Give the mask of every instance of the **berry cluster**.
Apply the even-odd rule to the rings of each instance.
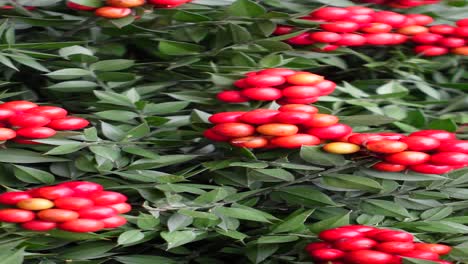
[[[112,19],[116,19],[125,17],[129,16],[132,12],[132,8],[133,8],[145,5],[147,1],[145,0],[105,0],[105,6],[99,5],[87,5],[80,3],[76,0],[67,0],[67,6],[72,9],[80,11],[94,11],[96,16]],[[148,0],[148,4],[150,4],[157,8],[175,8],[191,1],[192,0]]]
[[[371,3],[376,4],[383,4],[396,8],[411,8],[420,6],[424,5],[435,4],[440,2],[440,0],[361,0],[361,2]]]
[[[448,254],[451,250],[450,246],[439,244],[415,243],[413,235],[407,232],[388,229],[381,229],[369,226],[357,225],[350,225],[323,231],[318,235],[322,242],[314,242],[307,245],[305,249],[314,260],[314,263],[327,264],[401,264],[404,258],[409,258],[427,260],[442,264],[451,264],[452,262],[440,259],[440,256]]]
[[[338,123],[339,120],[337,116],[326,114],[319,114],[317,108],[313,106],[300,104],[288,104],[281,106],[278,110],[262,109],[258,109],[247,112],[225,112],[213,114],[208,120],[216,126],[205,131],[204,136],[209,139],[215,141],[230,142],[230,144],[237,147],[254,148],[299,148],[304,145],[317,145],[321,143],[321,140],[331,140],[340,138],[352,133],[352,128],[346,125]]]
[[[442,130],[422,130],[412,133],[407,136],[396,133],[355,133],[341,140],[345,142],[335,142],[329,143],[324,146],[324,150],[331,153],[340,154],[348,154],[360,151],[361,147],[365,148],[367,152],[383,160],[374,165],[372,168],[382,171],[397,172],[407,169],[420,173],[435,174],[441,174],[446,173],[454,169],[462,168],[468,166],[468,140],[458,140],[455,134]]]
[[[42,139],[51,137],[55,135],[57,130],[77,130],[86,127],[89,123],[87,120],[79,117],[67,116],[67,111],[63,108],[52,106],[39,106],[33,102],[25,101],[10,101],[0,105],[0,141],[12,140],[17,143],[26,144],[38,144],[29,139]]]
[[[300,71],[296,71],[289,69],[276,68],[272,69],[266,69],[255,72],[245,73],[246,77],[238,80],[234,82],[234,86],[241,90],[229,90],[221,92],[216,97],[221,101],[229,103],[238,103],[247,102],[251,100],[264,101],[272,101],[276,100],[280,104],[308,104],[316,102],[320,96],[324,96],[330,94],[335,90],[336,84],[330,80],[325,80],[323,76],[307,72]]]
[[[105,228],[116,228],[125,224],[127,220],[118,214],[123,214],[131,211],[131,205],[126,203],[127,197],[121,193],[103,190],[103,186],[92,182],[80,181],[74,181],[52,186],[37,188],[26,191],[8,192],[0,194],[0,204],[17,207],[15,208],[0,209],[0,222],[20,223],[22,228],[35,231],[47,231],[56,228],[72,232],[95,232]]]
[[[302,19],[314,21],[320,24],[321,31],[306,32],[285,41],[293,45],[302,45],[323,44],[321,48],[316,48],[317,51],[332,51],[342,46],[387,45],[400,45],[409,42],[415,44],[414,52],[427,56],[437,56],[446,54],[450,52],[460,55],[468,55],[468,19],[457,20],[457,27],[449,25],[441,25],[425,26],[433,22],[432,17],[421,14],[401,14],[389,11],[376,11],[370,8],[358,6],[345,7],[347,8],[333,7],[324,7],[314,11]],[[282,35],[293,32],[295,28],[291,26],[279,25],[273,34]]]

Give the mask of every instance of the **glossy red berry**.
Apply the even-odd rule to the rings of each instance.
[[[56,130],[78,130],[84,128],[89,125],[89,121],[83,118],[77,117],[72,117],[70,116],[65,118],[52,120],[47,126]]]
[[[16,134],[19,136],[26,138],[39,139],[48,138],[54,136],[57,132],[53,129],[46,127],[27,127],[25,128],[21,128],[17,130],[16,129]]]
[[[37,115],[25,113],[23,113],[11,117],[7,120],[12,126],[21,127],[41,127],[50,123],[50,119],[44,116]]]
[[[320,232],[318,236],[321,239],[325,241],[336,241],[344,238],[348,238],[363,237],[363,233],[356,231],[352,229],[342,228],[332,228],[334,229],[330,229]]]
[[[23,200],[24,200],[32,198],[32,197],[29,193],[25,192],[18,191],[14,191],[12,192],[7,192],[0,194],[0,204],[10,205],[14,205]]]
[[[468,154],[463,153],[459,152],[442,152],[434,154],[433,154],[430,159],[432,163],[436,164],[445,165],[468,165]]]
[[[428,162],[430,159],[430,155],[426,153],[422,152],[412,151],[403,151],[403,152],[391,154],[386,156],[385,159],[388,162],[396,164],[405,165],[413,165],[422,164]]]
[[[223,102],[232,103],[239,103],[248,102],[249,100],[250,99],[242,95],[240,91],[234,90],[226,90],[228,91],[224,91],[217,94],[217,99]]]

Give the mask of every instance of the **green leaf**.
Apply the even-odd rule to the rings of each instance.
[[[123,255],[125,256],[120,256],[114,257],[115,260],[121,263],[126,264],[175,264],[178,262],[172,259],[160,256],[148,255]]]
[[[314,233],[317,234],[321,232],[322,231],[333,228],[342,226],[349,225],[350,221],[350,214],[348,213],[344,215],[342,215],[334,216],[315,223],[308,226],[309,230]]]
[[[14,251],[14,253],[9,251],[0,253],[0,257],[2,258],[2,264],[20,264],[24,263],[24,259],[25,253],[24,248]],[[7,254],[2,254],[5,253]]]
[[[119,71],[127,69],[133,66],[134,65],[134,61],[133,60],[119,59],[115,59],[113,60],[105,60],[94,63],[90,65],[90,69],[96,71]]]
[[[404,207],[399,204],[389,201],[373,199],[367,199],[362,202],[361,207],[363,211],[368,212],[372,212],[377,215],[381,215],[401,218],[402,217],[410,217],[409,213]]]
[[[300,151],[300,155],[302,159],[313,164],[315,164],[325,166],[338,166],[342,165],[346,163],[346,161],[342,155],[338,155],[334,154],[326,153],[321,150],[321,147],[313,146],[303,146]]]
[[[300,212],[296,212],[289,216],[281,223],[273,227],[272,231],[270,232],[275,233],[282,233],[289,232],[295,230],[296,230],[302,226],[303,226],[308,217],[312,214],[314,210],[306,210],[308,211]]]
[[[330,197],[309,185],[305,185],[303,186],[296,186],[286,187],[279,190],[280,196],[281,197],[288,202],[291,202],[295,204],[302,204],[307,206],[326,205],[336,205]]]
[[[10,148],[8,149],[0,149],[0,162],[11,163],[18,163],[18,164],[22,163],[26,164],[31,163],[36,163],[57,162],[61,162],[68,161],[68,159],[61,158],[57,157],[53,157],[42,155],[39,153],[27,150],[15,149]]]
[[[76,246],[68,246],[63,250],[59,251],[59,256],[64,259],[85,260],[93,259],[97,259],[106,256],[110,250],[114,249],[114,243],[108,242],[99,241],[95,242],[91,241],[92,242],[85,242]]]
[[[63,69],[47,73],[46,75],[51,78],[57,80],[66,80],[75,79],[91,75],[90,71],[79,68],[66,68],[68,69]]]
[[[184,228],[192,224],[193,220],[193,218],[189,216],[181,214],[175,213],[168,219],[167,224],[170,233],[171,232],[176,231]]]
[[[445,130],[450,132],[454,132],[456,131],[458,127],[456,123],[451,119],[435,119],[429,123],[428,128],[431,129]]]
[[[236,0],[227,10],[228,14],[233,15],[231,16],[250,17],[257,17],[262,15],[266,13],[266,12],[265,8],[258,4],[252,1],[248,0]]]
[[[168,249],[175,248],[182,245],[189,243],[194,240],[197,236],[195,232],[191,231],[176,231],[172,232],[161,232],[161,236],[168,244]]]
[[[381,190],[382,186],[378,182],[368,178],[359,176],[343,174],[328,174],[322,178],[324,184],[331,186],[345,189],[370,191],[377,192]]]
[[[55,147],[44,154],[48,155],[61,155],[75,152],[85,147],[86,146],[82,143],[76,142],[78,143],[69,143]]]
[[[167,55],[179,56],[188,55],[193,55],[198,54],[198,53],[203,51],[204,49],[202,46],[194,44],[182,42],[168,41],[160,41],[158,47],[161,52]]]
[[[201,195],[194,200],[192,201],[196,204],[201,204],[201,205],[213,203],[220,201],[227,197],[230,193],[223,188],[217,188],[209,192],[207,192]]]
[[[245,209],[237,208],[229,207],[231,208],[225,207],[218,207],[213,211],[216,215],[221,216],[225,216],[234,218],[238,219],[269,223],[270,222],[263,214],[258,212],[257,210],[251,209]]]
[[[445,177],[433,174],[426,174],[412,173],[386,172],[378,171],[370,169],[361,169],[360,171],[366,175],[369,176],[377,178],[389,180],[412,181],[427,181],[442,180],[446,180],[447,178]]]
[[[97,83],[89,81],[67,81],[63,82],[57,83],[47,87],[47,89],[48,89],[61,92],[82,92],[91,91],[95,88],[99,86]]]
[[[144,234],[139,230],[128,230],[130,231],[126,231],[119,235],[117,242],[120,246],[121,245],[131,244],[141,240],[144,238]]]
[[[256,242],[256,243],[261,244],[268,244],[287,243],[296,241],[300,238],[298,236],[290,235],[287,235],[283,236],[263,236],[259,238]]]
[[[43,183],[50,184],[54,183],[55,179],[53,175],[48,172],[24,166],[16,165],[14,165],[15,171],[15,176],[19,179],[24,182],[31,183]]]

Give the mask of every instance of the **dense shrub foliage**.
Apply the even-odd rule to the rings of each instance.
[[[155,8],[151,5],[134,7],[130,16],[111,20],[94,16],[93,12],[72,10],[61,0],[0,0],[0,4],[14,7],[0,9],[0,99],[4,102],[15,100],[29,100],[41,105],[59,105],[75,116],[89,120],[92,124],[81,131],[59,131],[54,137],[35,140],[38,144],[5,143],[0,150],[0,192],[22,190],[74,180],[90,181],[101,184],[108,190],[126,194],[133,209],[125,215],[129,223],[119,228],[92,233],[73,233],[57,230],[40,233],[24,230],[11,223],[0,223],[0,263],[11,264],[27,263],[41,264],[70,263],[91,264],[106,263],[145,264],[198,263],[207,264],[230,263],[313,263],[303,247],[317,239],[317,234],[326,229],[351,224],[360,224],[407,230],[424,242],[449,244],[454,247],[447,259],[456,263],[468,263],[468,169],[460,169],[444,174],[424,174],[413,172],[381,172],[369,169],[377,160],[371,157],[336,155],[322,151],[320,146],[308,146],[297,149],[250,150],[208,140],[202,133],[213,125],[207,120],[212,113],[228,111],[248,111],[258,108],[276,109],[280,106],[273,102],[253,101],[237,104],[220,103],[215,96],[222,91],[232,89],[232,84],[247,72],[279,67],[316,73],[338,84],[336,90],[314,104],[321,113],[339,116],[341,123],[351,126],[355,132],[390,132],[409,133],[423,129],[441,129],[457,133],[458,138],[467,139],[467,57],[452,54],[431,58],[416,56],[409,45],[344,47],[328,53],[315,52],[320,44],[296,48],[283,41],[315,28],[317,23],[299,18],[326,4],[346,7],[357,4],[346,0],[323,1],[319,0],[196,0],[174,8]],[[420,13],[432,16],[437,24],[452,24],[468,15],[468,3],[448,0],[435,4],[397,10],[403,13]],[[279,36],[271,35],[279,24],[296,27],[298,31]],[[429,264],[434,262],[405,259],[405,263]],[[84,4],[98,0],[75,0]],[[372,6],[383,10],[390,6]]]

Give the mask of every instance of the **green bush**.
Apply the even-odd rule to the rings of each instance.
[[[212,113],[230,110],[243,110],[276,105],[256,103],[237,105],[222,104],[215,100],[216,93],[229,86],[245,72],[274,67],[283,67],[314,72],[338,83],[337,91],[316,103],[322,112],[337,115],[357,131],[389,131],[410,132],[421,129],[442,129],[458,132],[460,138],[467,138],[467,83],[466,58],[450,55],[428,59],[414,55],[409,47],[369,47],[324,53],[292,47],[281,41],[294,35],[271,36],[276,24],[287,23],[306,29],[315,26],[297,18],[324,4],[353,5],[350,1],[277,0],[198,0],[176,9],[157,9],[147,13],[137,7],[138,20],[133,16],[115,20],[96,18],[90,13],[70,10],[59,0],[17,1],[25,5],[38,5],[37,10],[2,10],[0,24],[1,100],[25,99],[64,107],[72,113],[90,119],[93,125],[82,132],[62,132],[54,138],[39,140],[40,145],[6,144],[0,151],[0,183],[5,191],[20,190],[76,179],[92,181],[128,195],[134,208],[128,215],[129,224],[119,229],[96,233],[77,234],[60,231],[38,233],[22,230],[11,224],[1,223],[0,254],[2,264],[31,263],[39,264],[70,263],[90,264],[107,263],[139,264],[200,263],[312,263],[303,250],[305,244],[315,239],[318,232],[328,228],[354,223],[399,228],[412,232],[422,241],[446,243],[455,246],[450,258],[458,263],[466,263],[468,259],[468,190],[468,169],[457,170],[446,175],[429,175],[413,173],[383,173],[368,169],[373,160],[352,160],[322,152],[319,147],[304,147],[300,150],[278,150],[252,151],[213,143],[203,138],[202,133],[209,125],[206,118]],[[449,3],[421,7],[404,12],[427,12],[443,24],[466,16],[468,7],[464,1],[446,1]]]

